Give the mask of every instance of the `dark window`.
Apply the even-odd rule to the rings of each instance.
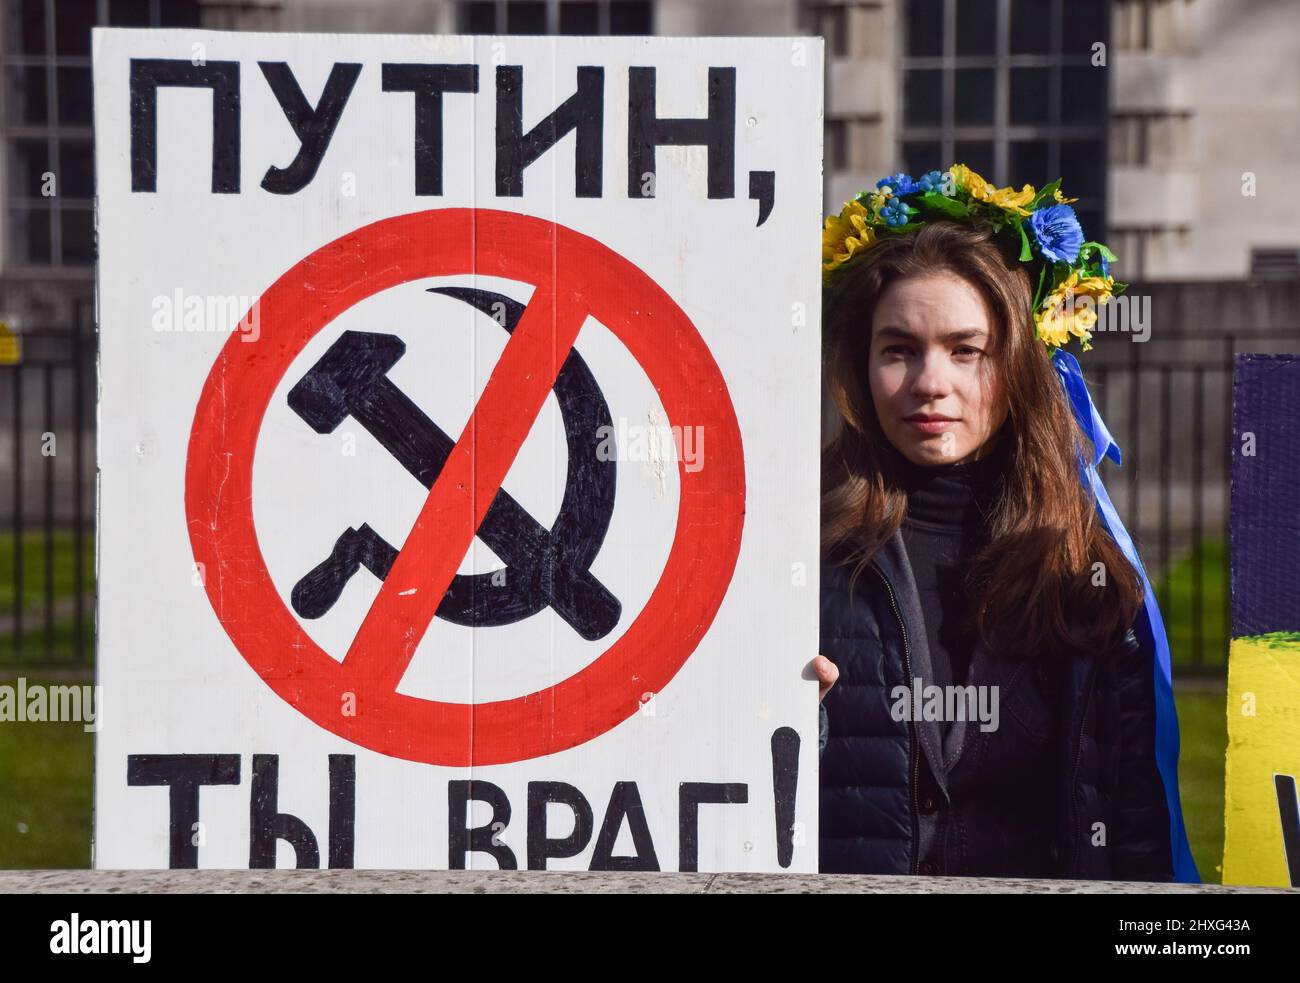
[[[46,139],[20,139],[13,142],[13,171],[10,187],[15,197],[22,198],[37,198],[42,196],[42,186],[45,180],[44,175],[52,172],[49,143]]]
[[[94,174],[93,143],[89,140],[76,140],[66,139],[60,142],[59,153],[59,195],[76,198],[92,198],[94,194]]]
[[[646,2],[624,2],[624,0],[613,0],[610,5],[610,35],[647,35],[651,33],[651,5]]]
[[[1102,121],[1107,100],[1107,88],[1109,77],[1106,68],[1087,66],[1067,66],[1062,69],[1062,122],[1066,124],[1098,123]]]
[[[1051,52],[1051,14],[1054,4],[1048,0],[1011,0],[1010,13],[1010,54],[1046,54]]]
[[[46,81],[47,71],[44,67],[34,66],[8,68],[6,74],[9,87],[9,108],[10,122],[14,124],[43,124],[48,122]]]
[[[943,27],[944,5],[943,0],[907,0],[907,36],[906,51],[909,56],[941,56],[943,52]]]
[[[62,246],[64,263],[91,264],[94,260],[94,237],[92,211],[88,208],[65,208],[61,210]]]
[[[11,212],[14,222],[14,240],[18,253],[17,259],[20,264],[49,265],[52,261],[52,248],[50,214],[49,206],[18,206]]]
[[[1109,34],[1109,0],[1066,0],[1063,7],[1062,48],[1066,54],[1092,54],[1092,45],[1097,42],[1104,42]]]
[[[507,33],[529,35],[544,34],[546,30],[546,4],[537,0],[511,0],[507,5]]]
[[[898,155],[912,174],[963,162],[998,186],[1043,185],[1059,177],[1065,178],[1066,192],[1094,213],[1104,212],[1106,201],[1104,154],[1109,123],[1108,75],[1090,64],[1091,44],[1110,40],[1110,0],[902,0],[899,12],[904,36]]]
[[[149,0],[111,0],[109,7],[109,22],[110,26],[127,27],[146,27],[150,26]]]
[[[991,56],[997,53],[997,0],[957,0],[956,55],[970,55]]]
[[[498,5],[488,0],[466,0],[457,4],[459,29],[462,33],[544,35],[553,29],[560,35],[647,35],[653,32],[653,4],[647,0],[509,0],[504,6],[505,24],[498,22]]]
[[[200,22],[200,5],[199,0],[166,0],[160,4],[160,12],[159,27],[189,27],[198,26]]]
[[[45,17],[43,0],[21,0],[20,4],[9,0],[5,5],[11,28],[6,33],[10,36],[8,42],[10,50],[29,55],[44,55],[46,51]]]
[[[992,141],[957,141],[954,146],[954,163],[962,163],[978,173],[987,180],[993,180],[994,164],[994,145]]]
[[[933,170],[945,170],[952,162],[941,160],[942,148],[938,141],[908,141],[903,143],[903,165],[905,172],[915,176],[921,175]]]
[[[126,27],[194,27],[200,23],[199,0],[5,0],[0,13],[4,18],[5,56],[22,59],[28,64],[6,64],[3,75],[9,126],[29,129],[6,140],[6,193],[14,204],[6,233],[14,265],[84,265],[93,262],[94,248],[92,212],[88,202],[94,197],[92,72],[89,65],[91,30],[97,23]],[[52,32],[45,31],[46,23],[54,24]]]
[[[994,120],[994,103],[996,79],[996,70],[991,68],[974,68],[970,69],[955,69],[955,91],[954,124],[958,126],[992,124]]]
[[[494,34],[498,33],[495,22],[495,4],[490,0],[474,0],[462,4],[460,9],[462,20],[461,29],[463,33],[480,34]]]
[[[1107,235],[1103,225],[1103,218],[1100,212],[1094,208],[1080,208],[1082,201],[1069,206],[1074,209],[1078,220],[1088,241],[1100,241],[1104,242]],[[1111,275],[1115,277],[1116,271],[1112,265]],[[1067,196],[1076,197],[1069,193],[1067,188]]]
[[[1054,179],[1055,175],[1048,175],[1049,153],[1049,145],[1047,140],[1031,140],[1027,141],[1012,141],[1009,145],[1008,179],[1006,183],[1018,189],[1026,183],[1039,187]]]
[[[1071,197],[1088,198],[1100,196],[1103,191],[1103,179],[1105,164],[1103,158],[1102,143],[1098,140],[1062,140],[1060,151],[1062,187],[1066,195]]]
[[[90,31],[96,20],[96,0],[55,0],[55,54],[63,56],[85,56],[90,54]]]
[[[583,35],[596,34],[599,29],[599,11],[598,4],[594,2],[565,2],[560,4],[560,33],[567,35]]]
[[[56,71],[56,81],[58,93],[58,118],[60,124],[90,125],[92,121],[92,96],[93,90],[91,69],[87,67],[58,67]]]
[[[1028,68],[1014,67],[1009,69],[1010,77],[1010,124],[1015,125],[1047,124],[1049,120],[1050,86],[1050,70],[1046,68]]]
[[[905,72],[904,83],[904,120],[906,125],[925,126],[929,125],[936,126],[941,123],[942,109],[942,87],[944,74],[942,70],[914,69]]]

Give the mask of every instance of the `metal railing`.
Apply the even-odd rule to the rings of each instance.
[[[1229,563],[1233,353],[1241,351],[1280,352],[1300,348],[1300,332],[1228,331],[1223,332],[1155,331],[1147,342],[1107,345],[1093,364],[1091,353],[1081,360],[1095,402],[1122,451],[1123,467],[1104,461],[1100,474],[1147,567],[1169,634],[1175,665],[1182,674],[1224,674],[1231,621]]]
[[[1096,403],[1123,452],[1123,467],[1104,461],[1101,475],[1155,585],[1179,673],[1219,675],[1226,671],[1230,610],[1228,561],[1232,358],[1234,351],[1300,351],[1300,331],[1289,332],[1155,332],[1145,344],[1098,337],[1098,346],[1081,360]],[[0,499],[0,665],[89,666],[93,660],[95,341],[90,327],[80,331],[25,332],[23,363],[0,366],[0,489],[8,489]]]
[[[0,367],[0,495],[0,596],[8,599],[0,604],[0,664],[89,667],[93,659],[94,537],[94,438],[95,340],[87,329],[68,331],[30,331],[22,333],[23,357],[20,363]]]

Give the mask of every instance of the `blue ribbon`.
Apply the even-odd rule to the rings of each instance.
[[[1105,526],[1140,576],[1145,594],[1143,612],[1138,621],[1136,633],[1145,651],[1154,652],[1153,664],[1156,711],[1155,754],[1168,808],[1171,850],[1175,880],[1188,883],[1201,883],[1200,877],[1190,851],[1181,810],[1177,773],[1180,740],[1172,687],[1170,651],[1164,624],[1150,583],[1132,540],[1119,517],[1096,469],[1106,456],[1121,466],[1121,452],[1107,428],[1090,396],[1077,360],[1071,353],[1059,348],[1053,352],[1052,361],[1068,396],[1076,420],[1093,447],[1091,462],[1080,461],[1080,479],[1085,488],[1090,488]]]

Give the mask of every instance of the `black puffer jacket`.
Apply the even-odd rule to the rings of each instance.
[[[900,533],[894,535],[859,576],[852,597],[849,592],[850,567],[838,551],[821,562],[821,653],[838,665],[840,677],[823,702],[820,783],[820,871],[831,873],[924,873],[976,876],[1031,876],[1154,881],[1173,880],[1169,815],[1155,757],[1155,711],[1152,667],[1131,629],[1119,650],[1092,658],[1017,660],[999,655],[1000,642],[1015,626],[1004,626],[987,645],[976,646],[970,683],[999,687],[999,728],[987,735],[976,721],[954,723],[945,741],[940,721],[895,719],[890,710],[895,687],[932,679],[920,603]]]

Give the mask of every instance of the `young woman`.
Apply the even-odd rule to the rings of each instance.
[[[949,194],[968,214],[955,218],[948,204],[928,218],[920,192],[900,205],[901,180],[861,201],[864,220],[842,226],[859,240],[845,251],[825,250],[836,271],[824,307],[828,389],[840,416],[838,432],[823,451],[821,653],[813,664],[822,693],[820,870],[837,872],[1171,880],[1185,839],[1158,772],[1153,662],[1135,631],[1143,609],[1144,582],[1102,523],[1078,468],[1088,448],[1041,337],[1047,332],[1027,267],[1003,236],[1002,213],[1029,225],[1028,197],[1012,210],[978,194],[1002,194],[959,166],[953,170],[976,194]],[[1052,263],[1050,232],[1040,235],[1041,262]],[[1039,289],[1066,280],[1064,264]],[[1057,260],[1080,263],[1068,244]],[[1068,330],[1085,338],[1086,316]]]

